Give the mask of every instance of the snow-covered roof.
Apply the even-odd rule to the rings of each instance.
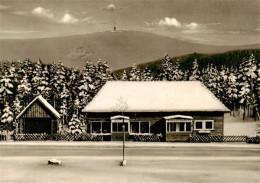
[[[174,119],[178,118],[187,119],[193,119],[193,117],[192,116],[178,115],[173,115],[169,116],[165,116],[164,119]]]
[[[27,105],[20,113],[16,118],[17,119],[19,119],[26,111],[36,100],[38,100],[52,113],[55,117],[60,118],[60,114],[53,108],[51,104],[50,104],[40,95],[38,96]]]
[[[124,112],[161,112],[202,111],[215,111],[228,112],[229,110],[225,105],[218,100],[201,82],[197,81],[108,81],[101,89],[91,102],[83,109],[83,112],[117,112],[117,105],[120,100],[126,102],[128,107]]]

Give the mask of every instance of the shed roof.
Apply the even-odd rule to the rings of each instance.
[[[115,112],[117,111],[116,107],[120,98],[125,100],[128,107],[124,112],[179,112],[208,111],[215,111],[228,112],[229,110],[225,105],[218,100],[211,91],[206,88],[201,82],[197,81],[108,81],[101,89],[91,102],[83,109],[83,112]]]
[[[58,111],[54,109],[51,104],[50,104],[40,95],[38,96],[27,105],[20,113],[16,118],[17,119],[19,119],[26,111],[36,100],[40,101],[56,118],[60,118],[60,114],[57,112]]]

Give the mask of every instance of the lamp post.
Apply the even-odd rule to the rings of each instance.
[[[123,160],[121,164],[121,166],[125,166],[126,165],[125,154],[125,127],[124,118],[124,114],[123,117],[123,123],[122,127],[123,133]]]
[[[118,101],[115,107],[116,111],[121,112],[123,120],[122,131],[123,129],[123,161],[121,162],[121,166],[125,166],[126,165],[125,154],[125,129],[124,116],[124,112],[128,109],[128,105],[126,100],[124,100],[121,96],[120,98],[119,96]]]
[[[123,164],[125,160],[125,125],[123,125],[123,159],[122,166],[125,166]]]

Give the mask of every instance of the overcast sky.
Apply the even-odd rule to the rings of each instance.
[[[145,31],[185,40],[206,44],[217,45],[240,45],[245,44],[260,43],[260,0],[160,0],[47,0],[0,0],[0,39],[15,39],[51,37],[83,34],[111,30],[115,24],[118,29]]]

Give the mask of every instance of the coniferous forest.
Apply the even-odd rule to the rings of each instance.
[[[114,80],[133,81],[201,81],[219,99],[231,110],[233,116],[238,111],[243,114],[243,118],[251,116],[259,120],[260,90],[260,64],[259,59],[253,54],[245,56],[237,66],[231,66],[223,65],[218,67],[212,63],[207,63],[207,65],[200,66],[196,58],[192,61],[192,65],[191,69],[185,70],[180,67],[181,60],[173,60],[166,54],[161,61],[160,66],[160,71],[156,73],[151,71],[148,67],[140,68],[134,64],[128,71],[125,70],[118,75],[113,73],[109,68],[108,64],[99,60],[95,63],[87,62],[83,69],[69,68],[65,67],[62,62],[55,63],[47,65],[40,60],[36,62],[32,61],[28,58],[22,61],[7,61],[1,62],[0,69],[0,118],[1,120],[0,131],[8,130],[11,131],[15,128],[16,124],[15,118],[25,106],[37,96],[42,95],[60,113],[62,120],[62,124],[67,127],[66,130],[70,133],[79,133],[84,132],[85,115],[82,113],[82,109],[90,102],[102,86],[108,81]]]

